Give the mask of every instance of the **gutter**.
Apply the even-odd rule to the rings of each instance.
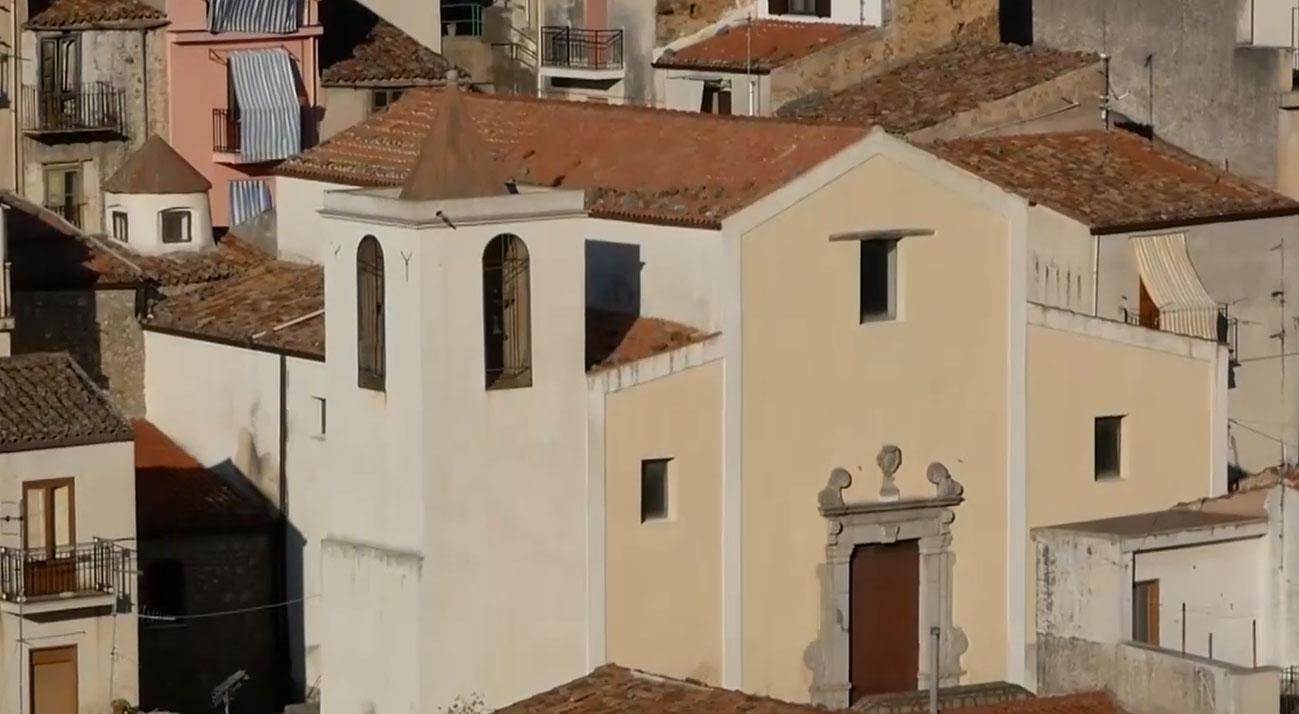
[[[1091,227],[1091,235],[1105,235],[1211,224],[1233,222],[1299,215],[1299,205],[1247,211],[1229,215],[1210,215],[1188,218],[1157,220],[1095,226]]]

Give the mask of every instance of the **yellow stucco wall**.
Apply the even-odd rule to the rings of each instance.
[[[1034,527],[1169,508],[1176,503],[1209,495],[1214,383],[1217,365],[1203,355],[1195,356],[1032,324],[1028,328],[1027,450],[1028,526]],[[1097,416],[1125,415],[1121,439],[1121,478],[1096,482],[1093,473],[1093,421]],[[1035,634],[1035,563],[1030,549],[1027,567],[1027,630],[1031,640]],[[1109,329],[1125,333],[1133,340],[1169,341],[1169,335],[1143,333],[1142,329],[1117,324]]]
[[[612,662],[670,676],[694,678],[712,684],[721,684],[721,574],[722,362],[715,362],[609,394],[606,403],[606,428],[607,658]],[[669,458],[669,520],[640,523],[640,462],[648,458]]]
[[[904,460],[898,483],[903,496],[934,494],[923,473],[927,463],[940,459],[965,486],[967,501],[959,507],[953,529],[956,558],[954,622],[967,633],[971,648],[963,659],[970,681],[1002,678],[1005,669],[1007,366],[1009,224],[1002,215],[924,177],[902,162],[879,154],[744,235],[741,240],[743,320],[743,688],[783,698],[807,701],[812,676],[802,657],[818,631],[819,605],[818,566],[824,561],[826,525],[817,510],[817,496],[833,467],[843,466],[855,476],[848,500],[875,499],[880,483],[874,457],[885,442],[900,446]],[[900,321],[859,325],[858,245],[854,242],[828,242],[830,234],[868,228],[931,228],[935,235],[903,239],[898,250]]]

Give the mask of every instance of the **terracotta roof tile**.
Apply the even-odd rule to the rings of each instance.
[[[399,197],[406,200],[439,200],[473,198],[508,194],[506,177],[486,146],[475,123],[468,117],[463,95],[454,82],[445,94],[443,103],[420,146],[416,161],[403,184]]]
[[[26,29],[37,30],[137,29],[159,27],[169,23],[165,13],[139,0],[54,0],[45,10],[30,18],[25,25]]]
[[[927,146],[930,152],[1005,189],[1083,222],[1098,233],[1142,230],[1258,216],[1299,214],[1298,202],[1176,151],[1162,149],[1129,132],[1096,130],[948,141]]]
[[[861,128],[833,126],[584,103],[467,93],[463,97],[468,113],[505,173],[523,184],[587,189],[587,205],[592,214],[616,219],[716,227],[721,219],[760,198],[866,135]],[[401,186],[444,99],[443,90],[418,89],[408,92],[388,110],[342,132],[329,141],[279,165],[277,174],[362,186]]]
[[[51,211],[6,191],[0,191],[0,203],[11,208],[6,213],[13,287],[20,290],[57,289],[85,289],[152,284],[167,287],[195,284],[232,277],[272,260],[270,256],[244,241],[228,236],[220,241],[214,250],[158,256],[143,256],[105,238],[90,235],[78,229]]]
[[[0,452],[22,451],[36,449],[131,440],[131,430],[126,418],[94,384],[70,356],[64,353],[34,353],[0,358]]]
[[[444,82],[448,71],[456,67],[442,55],[422,45],[412,37],[387,22],[378,20],[366,40],[354,48],[352,56],[335,63],[322,71],[321,80],[324,85],[379,86],[431,84]],[[461,82],[469,78],[465,70],[459,70]]]
[[[153,424],[141,419],[132,420],[135,458],[137,527],[140,538],[187,533],[262,528],[274,523],[274,514],[269,503],[249,489],[241,489],[224,481],[221,476],[206,468]]]
[[[600,371],[695,343],[712,336],[691,327],[663,319],[588,309],[587,314],[586,335],[587,371]]]
[[[585,676],[500,709],[498,714],[824,714],[825,709],[705,685],[693,681],[672,679],[628,669],[615,665],[603,665]],[[966,714],[1124,714],[1105,693],[1094,693],[1008,702],[984,707],[954,710]]]
[[[175,194],[204,193],[212,188],[212,183],[192,165],[175,151],[161,136],[154,134],[129,156],[123,164],[102,186],[103,191],[125,194]]]
[[[849,88],[833,93],[813,93],[782,106],[776,113],[783,117],[881,126],[889,132],[903,134],[937,124],[955,115],[1054,79],[1067,73],[1100,62],[1097,55],[1080,52],[1065,52],[1039,46],[1023,47],[1011,44],[970,42],[950,45],[919,57]]]
[[[653,63],[655,67],[685,69],[713,69],[740,72],[766,73],[782,65],[802,58],[834,44],[873,29],[868,26],[825,23],[772,20],[758,20],[723,27],[714,36],[674,51],[669,50]]]
[[[170,297],[156,306],[146,326],[168,331],[201,336],[218,340],[293,352],[312,358],[323,359],[325,346],[324,295],[323,267],[274,260],[238,278],[213,283]],[[310,319],[292,322],[314,314]]]

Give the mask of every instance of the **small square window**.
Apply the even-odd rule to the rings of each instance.
[[[789,0],[789,6],[788,14],[816,16],[817,14],[816,0]]]
[[[191,227],[191,212],[187,210],[177,209],[161,211],[161,220],[162,242],[167,243],[181,243],[190,242],[192,238]]]
[[[1121,476],[1121,460],[1123,416],[1097,417],[1094,422],[1094,480],[1116,479]]]
[[[397,101],[404,93],[405,89],[374,89],[371,95],[371,112],[372,114],[384,109]]]
[[[860,241],[860,319],[862,323],[877,321],[895,320],[897,315],[897,240],[876,239]]]
[[[666,519],[669,515],[669,489],[668,466],[671,459],[648,459],[641,462],[641,522]]]
[[[112,234],[115,239],[124,243],[128,243],[129,233],[129,228],[128,213],[121,211],[113,211],[111,215],[112,221]]]

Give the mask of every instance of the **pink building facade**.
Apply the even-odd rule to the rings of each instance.
[[[250,219],[273,205],[273,185],[267,173],[280,161],[315,143],[319,102],[318,45],[322,33],[316,0],[165,0],[170,23],[168,34],[170,144],[214,185],[211,192],[212,224],[227,227]]]

